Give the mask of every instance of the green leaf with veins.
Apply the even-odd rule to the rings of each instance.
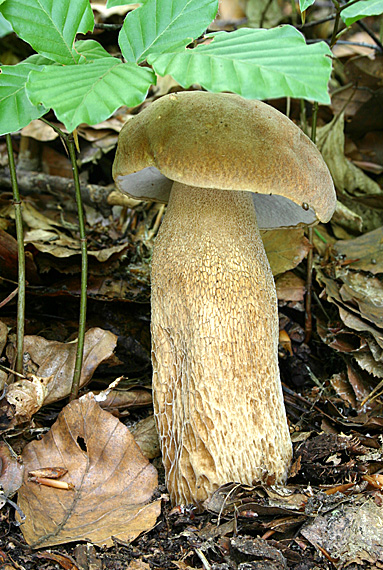
[[[0,78],[0,135],[17,131],[30,123],[31,121],[40,117],[46,112],[46,108],[42,105],[33,105],[28,98],[26,92],[26,85],[29,75],[32,70],[41,69],[38,65],[31,63],[31,58],[16,65],[2,66]]]
[[[82,56],[78,62],[82,64],[86,62],[89,62],[110,57],[112,57],[97,41],[93,40],[80,40],[75,43],[74,50]]]
[[[119,44],[124,58],[130,62],[143,62],[151,52],[162,53],[174,49],[178,49],[187,45],[193,40],[203,34],[216,15],[218,8],[218,0],[147,0],[144,5],[127,14],[119,36]]]
[[[141,103],[145,98],[149,88],[156,80],[154,72],[150,69],[140,67],[135,64],[123,63],[116,58],[110,56],[90,63],[67,66],[47,66],[43,71],[30,73],[27,89],[30,100],[35,104],[42,103],[48,108],[53,108],[58,119],[64,123],[68,131],[72,131],[81,123],[92,125],[107,119],[112,113],[122,105],[135,106]]]
[[[212,92],[231,91],[246,98],[265,99],[289,96],[314,100],[323,103],[329,103],[328,84],[331,72],[331,51],[324,41],[307,46],[303,35],[291,26],[282,26],[269,30],[243,28],[231,33],[223,32],[208,34],[206,38],[211,38],[211,43],[198,46],[194,49],[182,49],[163,54],[153,53],[146,58],[160,76],[170,74],[182,87],[187,88],[196,83]]]
[[[383,0],[361,0],[355,3],[341,11],[341,17],[345,24],[348,26],[361,19],[368,16],[374,16],[379,15],[383,13]]]
[[[74,41],[77,34],[92,31],[94,26],[94,19],[89,0],[5,0],[0,6],[0,13],[8,20],[19,37],[30,44],[36,51],[52,60],[66,65],[76,63],[80,57],[73,48]]]
[[[299,0],[299,4],[301,13],[308,9],[310,6],[314,4],[315,0]]]

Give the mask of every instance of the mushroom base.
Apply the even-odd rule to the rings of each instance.
[[[201,503],[222,484],[233,482],[251,484],[255,481],[282,482],[286,479],[292,456],[292,449],[284,406],[278,366],[278,311],[274,281],[258,229],[251,193],[197,188],[174,182],[166,215],[156,240],[152,263],[152,348],[154,409],[169,493],[174,504]]]

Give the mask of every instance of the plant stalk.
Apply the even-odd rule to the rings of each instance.
[[[84,344],[86,323],[87,297],[87,274],[88,270],[87,243],[84,214],[81,194],[81,190],[76,156],[75,133],[66,134],[62,130],[43,118],[41,120],[53,128],[60,136],[67,148],[71,162],[72,167],[78,216],[81,251],[81,285],[80,302],[79,323],[77,347],[74,371],[71,390],[69,398],[71,402],[78,397],[83,359]]]
[[[305,306],[305,335],[304,342],[307,343],[310,341],[312,333],[312,285],[313,263],[313,227],[308,227],[308,238],[310,246],[307,259],[306,291]],[[312,124],[311,135],[311,139],[315,144],[316,138],[316,132],[318,108],[318,104],[316,101],[313,106]]]
[[[17,311],[16,350],[16,356],[15,369],[17,373],[22,374],[23,370],[23,352],[24,338],[25,316],[25,293],[26,287],[25,264],[24,243],[22,213],[22,208],[18,186],[14,156],[11,135],[7,133],[6,138],[6,142],[13,195],[13,199],[15,211],[15,217],[16,233],[18,248],[18,292]]]
[[[76,158],[76,151],[73,133],[66,136],[66,141],[72,166],[74,180],[76,201],[77,205],[81,248],[81,286],[80,303],[79,324],[78,337],[75,366],[70,397],[70,402],[78,397],[83,359],[86,319],[87,297],[87,273],[88,269],[87,246],[84,215],[81,193],[79,176]]]

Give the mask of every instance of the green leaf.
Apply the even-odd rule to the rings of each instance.
[[[84,57],[80,58],[80,64],[87,62],[93,61],[110,57],[112,57],[97,41],[93,40],[80,40],[75,43],[74,50]]]
[[[40,67],[48,65],[59,65],[54,62],[54,61],[39,54],[34,54],[30,56],[25,60],[21,63],[31,63],[35,65],[36,66],[40,66]]]
[[[312,5],[314,4],[315,0],[299,0],[299,4],[301,13],[303,12]]]
[[[367,16],[372,16],[379,15],[383,13],[383,0],[361,0],[341,11],[341,17],[345,24],[348,26],[352,25],[355,22]]]
[[[0,78],[0,133],[1,135],[13,132],[18,130],[29,124],[32,120],[41,117],[47,110],[41,105],[34,106],[29,100],[26,93],[26,84],[30,71],[41,68],[29,62],[23,62],[16,65],[2,66]]]
[[[146,58],[160,76],[169,74],[182,86],[186,88],[195,82],[212,92],[231,91],[249,99],[265,99],[289,96],[314,100],[323,103],[330,103],[327,87],[331,71],[330,48],[323,42],[306,45],[304,37],[292,26],[281,26],[270,30],[244,28],[231,33],[221,32],[205,36],[214,40],[208,45],[200,45],[194,49],[185,49],[176,53],[152,54]]]
[[[81,65],[61,66],[49,66],[40,72],[31,72],[27,87],[29,99],[35,104],[42,103],[49,108],[53,108],[58,119],[64,123],[68,131],[72,131],[81,123],[96,124],[106,119],[118,108],[122,105],[135,106],[143,101],[151,84],[155,83],[155,75],[151,69],[139,67],[135,64],[125,64],[116,58],[110,57]]]
[[[172,49],[178,49],[187,45],[194,39],[200,36],[215,17],[218,9],[218,0],[147,0],[144,5],[131,12],[126,16],[123,27],[119,35],[119,44],[125,60],[131,62],[141,62],[147,59],[148,54],[153,52],[163,53]]]
[[[5,19],[1,13],[0,14],[0,38],[1,38],[13,32],[13,30],[11,24]]]
[[[107,0],[106,8],[111,8],[123,5],[127,5],[130,3],[123,0]],[[146,0],[141,0],[141,4],[142,3]]]
[[[9,22],[19,37],[30,44],[37,52],[57,62],[64,64],[74,64],[80,57],[73,49],[74,40],[77,33],[85,33],[92,30],[94,25],[93,13],[88,0],[5,0],[0,6],[0,11]]]

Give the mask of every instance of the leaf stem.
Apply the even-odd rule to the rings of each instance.
[[[15,369],[17,373],[22,374],[23,370],[23,353],[24,339],[25,317],[25,292],[26,288],[25,265],[24,242],[22,214],[22,206],[18,187],[15,163],[11,135],[6,133],[6,142],[11,180],[15,213],[16,232],[18,252],[18,298],[17,307],[16,356]]]

